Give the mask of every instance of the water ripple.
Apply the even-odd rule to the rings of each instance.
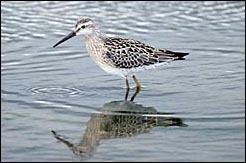
[[[73,88],[57,86],[50,86],[48,87],[35,87],[28,89],[28,92],[35,94],[39,94],[54,95],[60,96],[63,95],[68,95],[73,96],[80,95],[86,93],[82,90],[77,88]]]

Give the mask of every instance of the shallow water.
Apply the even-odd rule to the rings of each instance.
[[[245,2],[1,2],[1,109],[1,161],[245,161],[245,10]],[[125,90],[125,82],[122,78],[105,73],[92,61],[87,52],[82,38],[78,37],[68,41],[57,48],[51,48],[54,44],[72,29],[76,20],[83,16],[91,17],[96,20],[102,31],[110,36],[117,36],[136,39],[157,47],[163,47],[171,50],[182,51],[191,53],[185,60],[178,61],[151,71],[139,73],[137,76],[144,87],[135,98],[134,103],[124,102]],[[134,92],[134,83],[132,80],[129,98]]]

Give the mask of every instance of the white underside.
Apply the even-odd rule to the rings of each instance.
[[[152,65],[145,66],[134,68],[128,69],[124,69],[114,68],[110,66],[107,66],[107,65],[96,62],[105,72],[112,74],[118,75],[124,78],[128,76],[132,75],[136,72],[144,71],[156,68],[157,67],[164,65],[166,65],[170,62],[165,62],[159,63]]]

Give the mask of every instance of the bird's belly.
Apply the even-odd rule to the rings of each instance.
[[[96,62],[98,61],[95,62],[106,72],[111,74],[118,75],[124,77],[128,75],[129,74],[129,70],[127,70],[116,68],[108,64],[104,64],[100,62]]]
[[[120,68],[116,67],[109,62],[105,61],[102,61],[102,59],[98,59],[97,57],[97,59],[93,58],[96,64],[97,63],[100,67],[100,68],[104,70],[106,72],[111,74],[118,75],[122,77],[124,77],[132,75],[137,72],[145,71],[147,70],[154,69],[160,66],[168,64],[168,62],[162,63],[151,65],[146,66],[142,66],[130,68]]]
[[[117,68],[113,68],[115,67],[107,60],[103,54],[102,48],[94,47],[87,46],[87,49],[89,53],[91,58],[93,59],[96,64],[100,66],[100,68],[104,70],[106,72],[112,74],[123,76],[125,76],[125,75],[120,73]]]
[[[119,75],[123,77],[129,76],[135,74],[136,72],[140,72],[148,70],[154,69],[158,67],[163,65],[167,65],[169,63],[167,62],[163,63],[162,63],[151,65],[145,66],[141,66],[133,68],[119,68],[113,67],[106,65],[101,65],[101,63],[98,63],[101,68],[105,71],[109,73]]]

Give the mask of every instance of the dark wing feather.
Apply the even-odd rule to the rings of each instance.
[[[174,52],[163,49],[158,49],[147,45],[138,41],[134,40],[119,38],[113,37],[109,37],[105,42],[105,46],[108,50],[107,49],[106,55],[107,59],[118,68],[135,68],[141,66],[145,66],[152,65],[157,63],[166,62],[173,60],[179,59],[183,58],[184,54],[188,55],[186,54],[188,53]]]

